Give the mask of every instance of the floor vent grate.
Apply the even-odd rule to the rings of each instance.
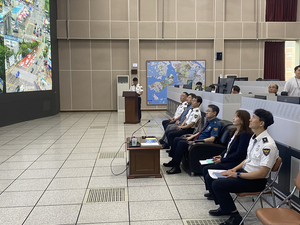
[[[105,129],[107,127],[105,126],[90,126],[89,129]]]
[[[92,189],[88,189],[85,196],[84,201],[84,203],[90,203],[117,202],[121,202],[128,201],[127,190],[127,188],[125,187],[123,188],[108,188]]]
[[[199,219],[197,220],[183,220],[184,225],[218,225],[223,222],[227,220],[228,219]]]
[[[126,153],[124,152],[119,152],[116,156],[116,153],[114,152],[100,152],[98,155],[98,159],[112,158],[116,157],[114,158],[126,158]]]

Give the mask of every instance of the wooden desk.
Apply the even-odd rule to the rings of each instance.
[[[162,178],[161,174],[160,173],[160,149],[162,149],[162,145],[154,146],[129,147],[129,142],[131,139],[129,136],[127,139],[127,149],[129,152],[129,168],[128,179],[132,179],[138,177],[146,177],[153,176],[156,178]],[[145,143],[145,140],[138,136],[137,140],[141,143]]]

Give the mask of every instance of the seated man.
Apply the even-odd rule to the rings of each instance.
[[[215,85],[211,84],[209,87],[211,88],[211,92],[214,93],[215,93],[216,89],[215,91]]]
[[[202,83],[203,82],[197,82],[196,85],[195,90],[203,91],[201,90],[203,90]]]
[[[182,159],[185,150],[187,150],[190,143],[192,143],[191,139],[192,140],[197,141],[195,140],[200,140],[206,142],[214,142],[216,137],[218,136],[221,125],[216,117],[217,116],[219,112],[219,108],[215,105],[208,105],[208,110],[207,108],[206,115],[207,121],[201,131],[187,138],[184,138],[176,137],[173,142],[169,156],[173,158],[170,162],[162,164],[166,167],[172,167],[172,169],[166,172],[169,174],[174,174],[179,173],[181,172],[180,167],[180,163]]]
[[[159,140],[160,144],[162,144],[164,149],[168,149],[169,147],[167,136],[168,132],[170,132],[172,130],[176,130],[178,126],[180,126],[186,118],[186,116],[188,113],[191,108],[192,110],[192,106],[191,104],[194,97],[195,99],[196,95],[192,93],[188,95],[187,100],[188,105],[185,109],[181,115],[179,120],[177,120],[174,124],[170,124],[168,125],[164,134],[162,138]]]
[[[164,128],[165,131],[167,127],[170,124],[174,123],[178,120],[179,120],[181,115],[188,105],[187,100],[188,94],[187,92],[183,92],[180,97],[181,104],[178,106],[176,111],[173,117],[169,120],[164,120],[163,119],[162,124]]]
[[[232,88],[231,94],[240,94],[240,87],[236,85],[235,84]]]
[[[216,204],[221,206],[217,209],[208,211],[210,215],[215,216],[230,215],[229,219],[219,225],[238,225],[242,220],[242,218],[238,212],[231,196],[230,193],[253,192],[259,192],[264,189],[272,167],[273,167],[279,154],[275,141],[271,138],[267,131],[267,127],[274,123],[273,116],[270,112],[263,109],[256,109],[253,114],[252,119],[251,117],[249,127],[253,129],[254,134],[250,140],[247,151],[247,158],[237,166],[220,174],[226,176],[226,179],[218,179],[214,180],[211,178],[207,182],[208,187],[214,199],[215,203]]]
[[[182,124],[175,129],[177,130],[171,130],[168,132],[166,132],[166,134],[168,141],[169,144],[172,145],[172,143],[175,137],[179,137],[185,134],[191,134],[194,132],[195,126],[197,123],[200,118],[201,120],[201,112],[199,108],[202,102],[202,98],[200,96],[196,96],[194,99],[193,97],[192,106],[194,108],[190,109],[190,110]]]
[[[268,88],[268,92],[270,93],[274,93],[276,97],[277,95],[278,89],[278,85],[276,84],[271,84]]]

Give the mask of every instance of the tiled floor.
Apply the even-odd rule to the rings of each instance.
[[[126,168],[126,158],[116,158],[111,164],[112,158],[98,159],[98,154],[103,152],[116,152],[124,142],[126,137],[131,135],[141,125],[123,125],[124,114],[115,112],[99,113],[94,112],[84,113],[77,112],[75,113],[61,113],[55,116],[34,120],[0,128],[0,224],[6,225],[13,224],[39,225],[46,224],[75,224],[148,225],[176,225],[184,224],[184,220],[195,219],[215,219],[208,214],[208,210],[217,208],[213,202],[207,200],[202,196],[205,192],[202,177],[197,176],[191,177],[185,173],[173,175],[168,175],[161,170],[163,178],[149,178],[127,179],[126,173],[116,176],[112,174],[110,166],[115,174],[120,173]],[[110,188],[112,187],[127,187],[128,201],[108,203],[83,203],[84,198],[87,188]],[[161,121],[167,117],[164,112],[143,112],[142,124],[151,118],[151,122],[137,132],[135,136],[148,135],[163,136]],[[253,211],[245,224],[260,224],[257,220]],[[161,150],[161,163],[170,161],[165,151]],[[250,199],[242,199],[243,205],[247,207],[251,203]],[[242,215],[246,212],[241,205],[237,203],[238,208]],[[120,151],[125,152],[124,144]]]

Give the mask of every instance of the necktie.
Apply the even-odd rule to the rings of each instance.
[[[205,130],[209,123],[209,121],[207,121],[205,125],[201,130],[198,135],[194,138],[194,141],[198,139],[198,138],[202,132],[204,130]]]

